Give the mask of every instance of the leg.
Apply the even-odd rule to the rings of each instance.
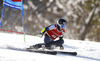
[[[61,39],[59,40],[54,41],[54,44],[57,46],[61,46],[64,42],[65,41]]]
[[[64,47],[62,45],[64,42],[64,40],[56,40],[58,41],[53,41],[45,44],[45,46],[49,49],[53,49],[59,46],[61,50],[62,49],[63,51]]]
[[[44,41],[46,45],[46,47],[50,47],[52,45],[60,46],[65,42],[63,41],[65,40],[61,39],[54,41],[47,35],[45,35]]]
[[[61,46],[62,46],[62,45],[64,42],[64,40],[60,39],[61,40],[52,41],[48,43],[44,44],[47,46],[45,47],[51,47],[53,45],[57,46],[55,47]]]
[[[47,44],[52,45],[61,46],[64,42],[64,40],[55,40],[57,41],[53,41]]]
[[[48,35],[45,35],[44,42],[45,43],[47,44],[53,41]]]
[[[50,44],[49,43],[53,41],[48,35],[45,35],[44,42],[45,43],[41,43],[34,45],[33,44],[33,48],[36,48],[37,49],[42,47],[42,45],[45,45],[45,47],[50,47]]]

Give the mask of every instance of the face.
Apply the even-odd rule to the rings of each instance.
[[[66,26],[67,25],[60,25],[60,30],[65,30]]]
[[[65,30],[66,26],[66,22],[59,22],[61,23],[57,23],[60,27],[60,31],[63,30]]]

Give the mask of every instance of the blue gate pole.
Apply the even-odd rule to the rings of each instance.
[[[3,3],[3,9],[1,18],[0,23],[0,29],[1,27],[2,21],[4,13],[5,5]]]
[[[24,38],[24,42],[26,42],[25,37],[25,29],[24,20],[24,16],[23,5],[23,0],[22,1],[22,20],[23,26]]]

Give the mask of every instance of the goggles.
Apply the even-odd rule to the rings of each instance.
[[[58,25],[62,28],[66,28],[66,25],[60,24],[58,22]]]
[[[60,25],[61,28],[66,28],[66,25]]]

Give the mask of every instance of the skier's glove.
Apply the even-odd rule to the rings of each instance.
[[[43,37],[43,33],[39,33],[38,36],[39,37]]]
[[[64,50],[64,48],[61,44],[60,49],[63,50]]]

